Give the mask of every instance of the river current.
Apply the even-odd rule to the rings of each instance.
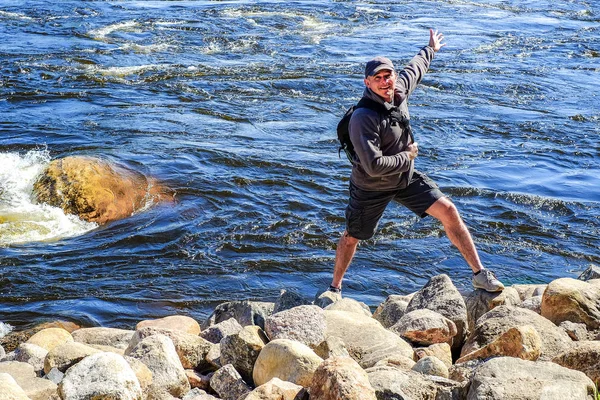
[[[232,299],[274,300],[283,288],[311,297],[330,283],[335,247],[343,228],[350,164],[338,154],[335,126],[343,114],[362,95],[364,62],[377,55],[386,55],[401,67],[428,42],[429,27],[444,32],[447,44],[437,55],[428,74],[409,100],[413,129],[420,146],[417,168],[427,173],[457,205],[473,235],[484,263],[506,283],[546,283],[559,277],[575,277],[590,265],[600,263],[600,6],[593,0],[552,1],[548,0],[246,1],[29,1],[0,0],[0,336],[12,327],[63,318],[88,326],[134,327],[137,321],[179,313],[203,320],[217,303]],[[398,205],[388,207],[375,238],[362,243],[344,282],[344,295],[375,306],[390,294],[406,294],[419,289],[431,276],[447,273],[460,290],[470,290],[470,270],[434,219],[420,219]],[[99,227],[32,200],[32,183],[50,160],[71,155],[91,155],[126,165],[158,180],[176,192],[176,203],[155,206],[120,221]]]

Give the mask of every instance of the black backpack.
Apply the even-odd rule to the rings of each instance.
[[[400,124],[410,135],[412,142],[414,142],[414,139],[409,119],[404,117],[398,109],[388,110],[384,105],[366,97],[363,97],[357,104],[349,109],[337,125],[337,133],[340,146],[338,150],[338,154],[341,159],[341,150],[345,152],[348,159],[351,163],[354,163],[355,157],[354,147],[350,139],[349,130],[349,125],[350,119],[354,111],[359,108],[368,108],[390,118],[392,124]]]

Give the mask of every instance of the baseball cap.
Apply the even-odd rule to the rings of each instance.
[[[365,69],[365,78],[375,75],[378,72],[385,69],[388,70],[395,71],[392,61],[386,57],[378,56],[367,62]]]

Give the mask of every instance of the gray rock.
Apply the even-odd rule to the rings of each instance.
[[[436,357],[431,356],[427,356],[420,359],[412,368],[413,371],[421,373],[427,375],[440,376],[438,377],[449,378],[449,373],[448,369],[444,363]]]
[[[536,312],[537,314],[541,314],[541,313],[541,312],[542,295],[531,297],[530,298],[523,300],[520,306],[521,307]]]
[[[578,278],[580,280],[588,281],[594,279],[600,279],[600,267],[592,264],[583,272],[582,272]]]
[[[218,398],[211,395],[207,393],[203,390],[196,388],[194,388],[184,396],[182,400],[218,400]]]
[[[29,364],[24,362],[14,361],[6,361],[0,363],[0,373],[7,373],[12,376],[17,383],[22,387],[28,382],[32,379],[36,377],[36,374],[33,366]]]
[[[237,400],[243,396],[249,394],[252,390],[248,384],[243,380],[241,376],[231,364],[227,364],[214,373],[211,379],[210,384],[213,390],[224,400]]]
[[[41,376],[43,372],[44,368],[44,361],[49,351],[41,347],[34,344],[26,343],[21,343],[15,351],[15,361],[24,362],[29,364],[33,366],[37,376]]]
[[[593,382],[581,372],[568,369],[550,362],[533,362],[510,357],[498,357],[487,361],[476,370],[473,376],[467,399],[472,400],[482,399],[491,400],[507,400],[520,399],[524,400],[551,399],[592,400],[595,388]]]
[[[263,330],[257,326],[246,326],[241,331],[236,334],[230,335],[224,338],[221,343],[220,363],[225,364],[231,364],[240,374],[244,380],[250,384],[254,384],[252,376],[254,365],[260,352],[269,341]]]
[[[314,350],[317,355],[323,359],[327,359],[334,356],[350,356],[343,341],[339,338],[334,336],[327,338],[320,344]]]
[[[77,342],[66,342],[56,347],[49,351],[44,361],[43,370],[47,373],[55,367],[64,373],[70,367],[89,355],[99,353],[100,351],[83,343]]]
[[[513,287],[507,287],[501,292],[490,293],[480,289],[475,290],[468,294],[466,298],[467,311],[468,315],[468,330],[472,332],[480,317],[489,311],[501,305],[512,306],[518,306],[522,303],[518,292]]]
[[[64,377],[64,373],[57,369],[58,368],[52,368],[44,377],[44,378],[49,380],[57,385],[61,382]]]
[[[215,324],[207,328],[200,333],[200,336],[210,342],[215,343],[220,343],[221,340],[228,335],[237,333],[243,328],[241,324],[234,318],[232,317],[228,319]]]
[[[437,390],[437,386],[426,379],[422,374],[412,371],[405,371],[391,367],[373,367],[366,370],[370,382],[375,391],[378,400],[435,400]]]
[[[446,274],[442,274],[437,276],[432,277],[423,288],[414,294],[406,309],[406,313],[420,309],[428,309],[437,312],[450,320],[455,324],[457,332],[451,344],[452,349],[456,351],[461,347],[467,334],[467,308],[463,297]]]
[[[577,341],[583,341],[588,340],[589,336],[586,325],[582,323],[574,323],[570,321],[564,321],[558,326],[561,328],[567,333],[572,340]]]
[[[325,307],[326,310],[333,310],[353,312],[365,315],[371,318],[372,314],[369,307],[365,303],[356,301],[356,300],[349,298],[343,298]]]
[[[256,302],[246,300],[242,301],[236,301],[223,303],[217,306],[213,312],[202,325],[202,331],[214,325],[234,317],[242,326],[253,325],[259,326],[264,330],[264,322],[266,317],[272,314],[274,307],[274,303],[266,302]]]
[[[279,296],[274,305],[273,314],[296,307],[302,305],[310,305],[311,301],[303,297],[299,294],[291,291],[286,290],[282,290]]]
[[[280,339],[288,339],[297,341],[306,345],[314,349],[325,339],[326,322],[323,310],[317,306],[311,305],[303,305],[271,315],[266,319],[265,328],[267,335],[271,340]]]
[[[532,297],[535,297],[543,295],[543,293],[547,286],[546,284],[515,284],[510,286],[517,291],[521,300],[524,301]]]
[[[213,370],[217,370],[223,366],[223,365],[220,360],[220,343],[216,343],[218,344],[213,344],[206,356],[206,360],[209,364]]]
[[[112,328],[96,327],[84,328],[78,329],[72,332],[72,336],[75,341],[78,342],[90,345],[98,345],[109,346],[121,349],[125,349],[128,345],[135,331]]]
[[[380,304],[372,316],[377,320],[386,328],[388,328],[396,324],[405,313],[410,300],[406,296],[396,295],[389,295],[383,303]]]
[[[457,333],[457,328],[453,321],[445,317],[441,314],[430,309],[416,309],[405,314],[396,324],[389,328],[389,330],[396,333],[402,337],[415,343],[423,345],[428,345],[436,343],[450,343]]]
[[[341,293],[335,293],[328,290],[317,294],[314,301],[314,305],[315,305],[321,308],[324,308],[342,299]]]

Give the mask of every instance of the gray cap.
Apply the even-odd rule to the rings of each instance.
[[[367,62],[365,69],[365,78],[375,75],[378,72],[382,70],[388,70],[395,71],[392,61],[386,57],[378,56]]]

